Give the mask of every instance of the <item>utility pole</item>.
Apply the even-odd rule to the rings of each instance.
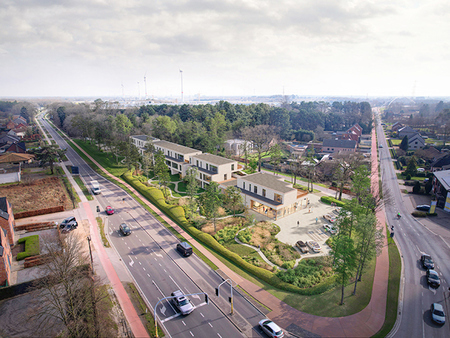
[[[148,96],[147,95],[147,88],[146,79],[146,75],[144,75],[144,79],[145,89],[145,99],[146,101]]]

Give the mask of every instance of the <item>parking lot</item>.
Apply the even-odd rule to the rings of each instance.
[[[309,206],[298,211],[290,215],[273,222],[279,226],[281,230],[276,237],[281,241],[288,244],[293,245],[299,240],[305,241],[310,240],[314,240],[320,245],[322,249],[320,253],[309,253],[304,256],[314,256],[327,255],[331,249],[324,243],[330,236],[329,232],[326,232],[323,225],[328,223],[323,217],[323,215],[332,213],[336,208],[321,202],[320,197],[324,195],[321,193],[313,193],[306,196],[309,201]]]

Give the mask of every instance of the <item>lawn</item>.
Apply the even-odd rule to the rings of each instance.
[[[87,188],[84,184],[80,177],[78,176],[73,176],[73,177],[75,181],[78,185],[87,199],[91,201],[92,199],[93,201],[93,196],[92,196]]]
[[[118,156],[119,162],[117,164],[116,157],[112,153],[108,153],[98,149],[96,145],[87,141],[82,140],[78,139],[72,140],[77,144],[93,158],[104,168],[109,172],[115,176],[119,177],[128,170],[126,165],[120,163],[123,157]]]
[[[400,145],[402,140],[400,139],[391,139],[391,143],[392,141],[393,146],[397,146]]]

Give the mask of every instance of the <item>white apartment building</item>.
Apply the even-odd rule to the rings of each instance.
[[[206,154],[201,154],[193,155],[190,159],[190,164],[198,168],[199,172],[199,176],[198,178],[201,183],[201,187],[203,188],[212,181],[217,182],[228,181],[226,180],[232,179],[232,174],[237,171],[241,169],[241,167],[237,161],[231,160],[220,156],[204,153]]]
[[[276,220],[293,213],[300,207],[300,202],[299,198],[304,194],[299,194],[297,189],[293,188],[291,184],[283,181],[283,177],[273,175],[264,173],[256,173],[246,176],[237,178],[237,187],[241,189],[241,193],[244,198],[244,203],[246,207],[259,213]]]

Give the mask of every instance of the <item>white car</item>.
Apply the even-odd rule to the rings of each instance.
[[[272,321],[268,319],[264,319],[259,322],[260,329],[261,328],[269,337],[276,338],[280,338],[284,337],[284,334],[280,327]]]
[[[320,246],[316,241],[310,240],[306,242],[307,244],[313,252],[318,253],[321,251],[321,247]]]
[[[178,309],[181,313],[183,315],[187,315],[191,313],[194,309],[194,307],[188,298],[184,295],[182,291],[178,290],[172,293],[171,296],[176,298],[172,298],[173,303]]]
[[[327,215],[323,215],[323,218],[330,222],[330,223],[334,223],[336,219],[336,217],[334,215],[330,214],[325,214]]]
[[[333,235],[337,233],[337,229],[332,225],[330,224],[325,224],[324,227],[325,230],[329,232]]]

